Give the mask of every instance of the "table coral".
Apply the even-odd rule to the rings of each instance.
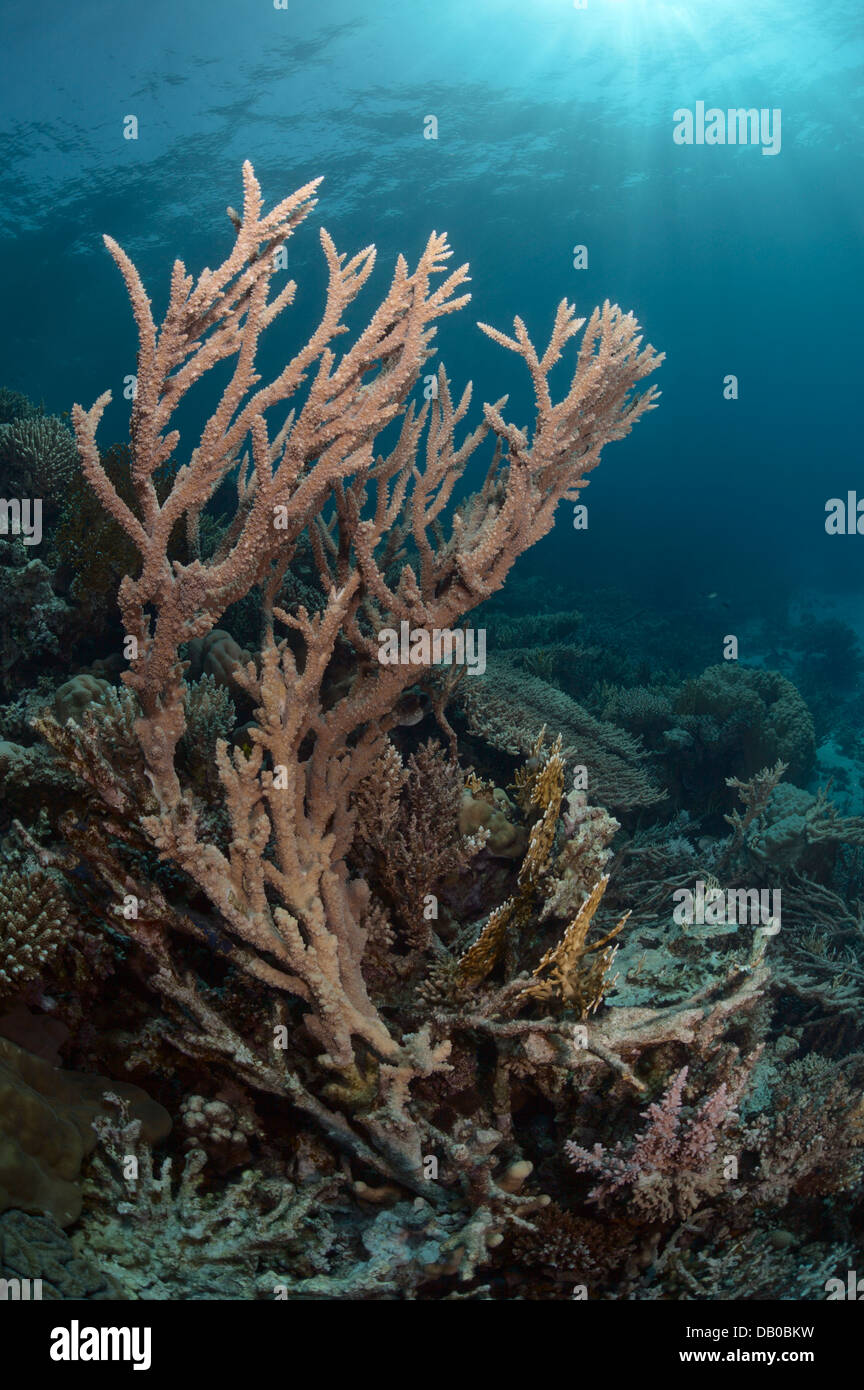
[[[517,669],[504,656],[488,657],[486,675],[460,687],[459,698],[466,712],[470,729],[490,745],[514,755],[528,755],[543,727],[547,724],[562,736],[565,760],[569,766],[580,765],[588,769],[588,789],[593,802],[611,809],[632,809],[657,803],[665,795],[650,776],[646,756],[638,740],[622,729],[594,717],[568,694],[538,677]]]

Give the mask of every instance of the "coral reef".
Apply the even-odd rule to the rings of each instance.
[[[14,495],[41,500],[46,521],[55,520],[60,501],[77,472],[77,456],[74,436],[68,425],[55,416],[17,415],[10,423],[0,424],[0,473],[4,486]]]
[[[588,769],[588,787],[593,801],[614,810],[648,806],[663,798],[663,790],[652,782],[645,753],[637,739],[628,736],[620,727],[596,719],[565,693],[536,676],[526,676],[502,657],[488,659],[486,674],[470,684],[463,682],[459,693],[467,713],[469,728],[488,744],[512,755],[529,754],[541,730],[548,724],[562,737],[565,761]]]
[[[449,1039],[432,1043],[428,1026],[394,1036],[369,994],[361,968],[368,938],[369,884],[348,865],[358,815],[352,802],[382,756],[388,731],[399,723],[398,699],[431,663],[382,664],[376,634],[405,624],[428,631],[452,628],[477,601],[498,589],[517,556],[549,530],[559,500],[575,496],[608,441],[622,437],[653,402],[653,390],[633,398],[632,389],[660,360],[641,345],[635,320],[607,304],[586,323],[563,301],[547,347],[539,354],[518,318],[512,338],[486,326],[487,336],[525,359],[533,383],[537,414],[532,440],[487,404],[482,425],[457,443],[471,390],[455,404],[442,368],[434,400],[417,411],[407,398],[428,358],[435,320],[463,306],[464,266],[435,286],[450,253],[444,238],[433,234],[413,273],[401,259],[387,295],[366,329],[337,361],[331,344],[375,262],[370,249],[346,261],[322,232],[329,279],[322,325],[274,381],[259,387],[252,360],[260,334],[294,297],[290,282],[270,301],[273,255],[310,211],[315,185],[308,185],[264,216],[253,169],[247,165],[234,249],[219,269],[193,280],[176,264],[169,307],[160,330],[132,262],[108,239],[135,310],[140,339],[131,469],[134,506],[124,501],[99,457],[94,434],[109,397],[72,412],[83,472],[100,501],[140,552],[141,574],[124,578],[118,597],[132,659],[112,719],[86,718],[76,734],[47,714],[38,725],[61,759],[96,791],[115,816],[86,829],[65,825],[69,840],[111,888],[140,906],[125,928],[155,960],[157,987],[199,1027],[182,1045],[236,1058],[250,1050],[224,1019],[214,1033],[212,1006],[175,961],[174,937],[223,938],[233,966],[251,980],[303,1003],[303,1030],[335,1094],[352,1098],[354,1124],[324,1107],[280,1057],[258,1056],[244,1068],[265,1089],[290,1096],[352,1152],[392,1177],[417,1185],[425,1129],[410,1108],[410,1084],[448,1066]],[[264,642],[255,663],[232,645],[221,668],[256,704],[248,751],[218,741],[216,759],[231,827],[227,846],[201,838],[204,827],[177,775],[176,750],[186,731],[182,645],[212,638],[220,615],[258,584],[262,589]],[[154,481],[180,442],[171,420],[190,383],[232,358],[231,380],[188,462],[175,471],[161,499]],[[134,881],[117,839],[137,848],[142,834],[159,856],[174,863],[209,905],[210,924]],[[210,559],[169,562],[169,541],[182,518],[194,555],[200,515],[225,477],[238,468],[238,511]],[[276,600],[301,533],[308,531],[322,595],[319,610],[287,612]],[[452,510],[448,540],[441,529],[454,489],[468,460],[490,433],[498,442],[484,488]],[[355,677],[335,703],[323,704],[323,682],[342,643],[354,650]],[[585,328],[569,392],[553,403],[547,381],[567,342]],[[317,362],[307,396],[272,435],[265,414],[291,398]],[[118,780],[106,734],[122,726],[128,772]],[[373,441],[398,413],[404,418],[392,452],[377,457]],[[277,622],[293,638],[276,639]],[[374,515],[360,518],[374,495]]]
[[[40,1299],[56,1301],[77,1300],[119,1300],[127,1296],[121,1286],[113,1281],[97,1263],[87,1255],[77,1253],[69,1237],[47,1215],[34,1215],[13,1209],[0,1214],[0,1279],[29,1281],[32,1289],[38,1284]]]
[[[93,1122],[100,1144],[88,1178],[89,1211],[76,1240],[79,1246],[96,1257],[108,1276],[137,1299],[191,1298],[210,1299],[242,1297],[249,1274],[261,1259],[293,1245],[316,1244],[311,1218],[330,1182],[314,1182],[298,1193],[288,1184],[272,1184],[248,1169],[218,1196],[201,1192],[202,1172],[208,1158],[201,1148],[188,1151],[178,1179],[174,1183],[171,1158],[156,1167],[140,1120],[131,1116],[129,1102],[110,1092],[105,1097],[107,1113]]]
[[[567,1143],[568,1158],[580,1169],[600,1176],[588,1198],[602,1206],[617,1196],[640,1221],[686,1220],[708,1197],[717,1196],[725,1180],[720,1148],[729,1125],[735,1117],[735,1102],[747,1083],[746,1071],[731,1090],[725,1081],[705,1100],[685,1125],[681,1114],[688,1069],[685,1065],[673,1080],[661,1100],[648,1106],[645,1126],[630,1154],[607,1153],[599,1144],[590,1152],[575,1143]]]
[[[765,629],[761,664],[725,661],[690,627],[611,590],[579,591],[526,573],[507,580],[516,561],[551,529],[557,504],[578,499],[607,444],[624,437],[656,398],[637,386],[660,362],[631,317],[607,303],[585,322],[563,301],[541,348],[517,318],[511,335],[480,327],[527,367],[534,420],[517,429],[498,400],[470,427],[471,387],[458,395],[434,355],[437,320],[465,306],[466,267],[449,272],[447,239],[433,233],[413,268],[399,258],[387,291],[359,330],[352,305],[373,274],[374,247],[347,258],[321,233],[327,282],[319,326],[273,376],[255,366],[261,338],[292,305],[295,284],[279,281],[289,240],[314,207],[315,183],[266,211],[250,165],[226,260],[194,277],[177,261],[160,321],[129,257],[111,240],[140,335],[130,444],[100,451],[95,436],[109,398],[71,412],[74,431],[14,392],[0,393],[0,463],[9,479],[44,492],[46,537],[37,558],[13,536],[0,538],[0,1100],[0,1273],[43,1280],[50,1299],[397,1300],[811,1298],[860,1256],[859,1215],[864,1194],[864,815],[854,813],[858,662],[830,622]],[[844,747],[851,769],[837,787],[824,776],[827,738]],[[202,379],[219,388],[196,436],[191,390]],[[802,671],[810,660],[841,692],[836,713]],[[483,633],[485,673],[458,658]],[[465,479],[482,459],[486,480],[471,494]]]
[[[8,697],[47,666],[58,672],[65,667],[72,636],[71,627],[73,616],[65,600],[54,591],[51,572],[42,559],[27,559],[20,549],[8,562],[1,552],[4,542],[0,538],[0,610],[3,620],[0,626],[0,696]]]

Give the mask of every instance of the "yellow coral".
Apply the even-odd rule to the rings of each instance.
[[[544,751],[545,727],[533,746],[531,756],[515,777],[517,799],[524,812],[539,816],[531,830],[527,849],[519,871],[516,893],[491,913],[480,935],[458,962],[457,977],[465,984],[477,984],[492,970],[510,937],[530,920],[541,880],[548,867],[554,841],[564,787],[564,766],[560,736],[548,752]]]
[[[536,998],[544,1000],[556,998],[577,1011],[581,1019],[595,1011],[613,981],[608,977],[616,949],[609,944],[621,931],[629,916],[629,911],[610,932],[590,946],[586,945],[586,938],[609,881],[608,876],[599,881],[558,944],[547,952],[533,973],[538,982],[525,991]]]
[[[508,930],[513,919],[517,900],[512,896],[492,912],[477,939],[459,960],[456,974],[462,984],[478,984],[490,973],[500,956],[507,938]]]

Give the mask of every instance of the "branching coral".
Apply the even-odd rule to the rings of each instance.
[[[5,387],[0,387],[0,424],[6,425],[20,419],[31,419],[43,414],[42,406],[35,405],[25,394]]]
[[[204,789],[215,797],[219,789],[216,759],[217,744],[230,736],[236,721],[236,712],[228,690],[209,675],[204,675],[199,681],[188,684],[184,708],[186,727],[184,734],[178,745],[178,753],[193,786]]]
[[[605,876],[612,852],[608,847],[621,825],[602,807],[588,805],[585,793],[575,789],[569,793],[563,822],[566,838],[552,868],[555,881],[543,907],[542,917],[567,918],[577,914],[594,890],[596,884]]]
[[[609,932],[592,944],[586,944],[589,930],[609,880],[603,878],[597,884],[558,944],[547,952],[534,972],[538,981],[525,992],[538,999],[556,998],[574,1010],[580,1019],[596,1011],[609,986],[609,973],[614,957],[614,949],[609,945],[626,924],[626,916]]]
[[[696,1113],[686,1122],[682,1113],[688,1069],[685,1065],[674,1078],[661,1100],[650,1104],[646,1111],[646,1124],[631,1153],[605,1151],[599,1144],[591,1152],[570,1141],[567,1146],[568,1157],[580,1170],[600,1175],[590,1198],[602,1205],[626,1190],[629,1207],[644,1221],[686,1219],[705,1199],[721,1190],[725,1181],[719,1145],[725,1131],[736,1118],[735,1106],[748,1081],[750,1067],[743,1067],[731,1088],[725,1082],[704,1100]]]
[[[705,765],[706,790],[712,791],[721,766],[726,776],[730,770],[746,778],[780,758],[787,764],[793,780],[807,780],[816,754],[813,718],[795,686],[779,672],[738,666],[732,663],[712,666],[683,686],[674,704],[680,730],[695,739]]]
[[[64,669],[73,636],[70,608],[54,591],[51,571],[41,559],[22,558],[21,564],[4,565],[0,560],[0,695],[6,698],[19,691],[24,683],[49,669]]]
[[[248,1169],[220,1194],[207,1193],[202,1186],[206,1155],[201,1148],[189,1151],[176,1180],[170,1158],[157,1165],[140,1123],[126,1102],[110,1091],[104,1099],[115,1113],[98,1116],[92,1124],[100,1141],[87,1182],[88,1210],[79,1242],[98,1257],[102,1268],[136,1298],[148,1300],[173,1297],[224,1298],[249,1296],[244,1284],[251,1283],[257,1265],[269,1256],[316,1245],[315,1222],[324,1193],[335,1185],[329,1180],[313,1182],[298,1192],[291,1184],[268,1181]]]
[[[407,1181],[417,1182],[423,1131],[409,1105],[412,1082],[445,1067],[450,1041],[432,1042],[423,1028],[397,1035],[371,1001],[362,972],[370,885],[348,867],[356,830],[355,794],[379,762],[403,692],[423,673],[414,663],[380,664],[377,635],[386,628],[451,629],[482,599],[499,589],[517,557],[550,530],[559,501],[577,496],[606,443],[624,436],[654,402],[655,392],[631,393],[661,359],[642,343],[635,319],[607,303],[585,323],[562,301],[546,348],[538,351],[518,317],[511,337],[483,325],[488,337],[522,357],[531,375],[537,416],[531,437],[505,420],[499,400],[472,433],[460,433],[472,393],[455,400],[442,368],[419,411],[410,396],[431,354],[435,322],[464,304],[465,266],[444,276],[450,250],[443,235],[432,234],[414,271],[400,257],[388,292],[367,326],[340,357],[333,344],[348,330],[343,317],[373,271],[374,247],[346,260],[322,232],[329,284],[318,329],[274,379],[262,384],[254,363],[261,335],[293,300],[293,281],[270,297],[276,253],[311,210],[316,184],[308,184],[265,215],[255,174],[245,165],[243,215],[232,214],[237,240],[223,264],[194,278],[176,261],[166,315],[158,326],[136,269],[118,245],[105,239],[126,281],[139,332],[137,387],[132,414],[131,500],[126,499],[100,458],[94,435],[110,396],[72,412],[83,472],[98,499],[138,552],[141,572],[124,577],[118,597],[132,663],[107,721],[132,743],[128,768],[114,774],[95,719],[84,738],[43,719],[42,732],[106,802],[114,820],[68,833],[115,893],[134,892],[121,845],[140,836],[182,872],[208,906],[209,922],[168,904],[151,886],[137,885],[143,908],[126,926],[159,965],[153,980],[186,1018],[186,1047],[231,1055],[247,1074],[303,1103],[329,1133]],[[187,730],[181,646],[211,634],[223,612],[257,585],[263,592],[264,639],[260,657],[233,675],[256,705],[247,749],[217,744],[217,763],[231,828],[226,848],[210,840],[178,775],[177,750]],[[176,961],[176,933],[225,942],[233,968],[281,997],[302,1002],[304,1030],[337,1091],[354,1093],[361,1074],[365,1101],[349,1122],[312,1097],[279,1058],[251,1056]],[[237,475],[237,511],[209,558],[171,559],[170,541],[182,521],[193,558],[203,509],[232,471]],[[230,363],[220,401],[182,463],[176,414],[193,382]],[[277,602],[283,579],[305,533],[317,568],[322,607],[289,611]],[[457,505],[456,489],[467,463],[489,435],[498,440],[483,488]],[[548,378],[567,345],[584,328],[568,389],[554,401]],[[328,673],[347,647],[354,654],[354,676],[335,699],[323,699]],[[397,419],[402,420],[389,453],[376,454],[376,439]]]
[[[404,766],[393,744],[388,744],[368,779],[359,787],[355,797],[358,849],[394,908],[410,942],[422,948],[429,945],[437,912],[435,891],[446,876],[464,868],[488,838],[482,830],[469,835],[460,834],[460,817],[465,777],[457,763],[443,755],[440,746],[429,741]]]
[[[32,415],[15,418],[11,423],[0,425],[0,472],[5,488],[16,487],[20,496],[40,499],[47,517],[56,517],[65,499],[66,490],[77,471],[75,440],[68,426],[61,419],[51,416]]]
[[[62,946],[66,937],[65,924],[70,911],[61,884],[42,873],[25,875],[16,870],[2,870],[0,874],[0,999],[11,997],[39,979],[52,958]]]
[[[805,1197],[860,1190],[864,1176],[864,1116],[860,1094],[862,1063],[860,1055],[845,1059],[842,1066],[814,1052],[804,1058],[792,1061],[773,1089],[771,1109],[758,1116],[745,1130],[745,1143],[759,1153],[759,1165],[754,1177],[758,1203],[769,1208],[783,1208],[792,1194]]]
[[[55,536],[55,544],[60,563],[60,573],[64,576],[71,595],[84,611],[92,627],[98,631],[104,627],[109,617],[117,614],[117,590],[124,576],[135,571],[138,564],[138,554],[130,539],[111,514],[104,510],[76,462],[76,468],[66,487],[66,498]],[[129,503],[132,499],[129,448],[116,444],[103,453],[101,465],[120,497]]]
[[[538,906],[539,890],[547,872],[556,834],[563,792],[564,765],[559,738],[551,749],[543,750],[544,731],[540,732],[527,764],[516,773],[517,796],[524,811],[534,817],[524,857],[520,866],[515,893],[490,914],[481,932],[459,961],[457,973],[461,982],[476,984],[488,975],[507,944],[514,953],[520,932],[527,924]]]
[[[804,865],[817,859],[819,847],[825,850],[842,843],[853,845],[864,845],[864,817],[840,817],[824,788],[815,795],[781,781],[788,767],[779,760],[773,767],[764,769],[747,781],[728,777],[727,785],[737,791],[744,805],[743,814],[736,809],[724,819],[733,827],[733,836],[726,852],[727,860],[733,861],[742,851],[754,861],[775,870]]]
[[[0,1211],[10,1206],[31,1211],[48,1211],[61,1226],[73,1223],[81,1212],[81,1194],[77,1182],[82,1161],[96,1144],[91,1122],[104,1111],[103,1095],[112,1085],[106,1078],[63,1071],[0,1036]],[[140,1132],[153,1142],[166,1136],[171,1121],[164,1110],[135,1085],[116,1086]]]

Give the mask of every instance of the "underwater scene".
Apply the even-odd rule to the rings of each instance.
[[[0,127],[0,1302],[85,1302],[510,1301],[736,1304],[864,1299],[864,476],[860,467],[863,22],[859,4],[768,0],[183,0],[2,1]],[[55,1361],[106,1358],[96,1311],[79,1313],[50,1352]]]

